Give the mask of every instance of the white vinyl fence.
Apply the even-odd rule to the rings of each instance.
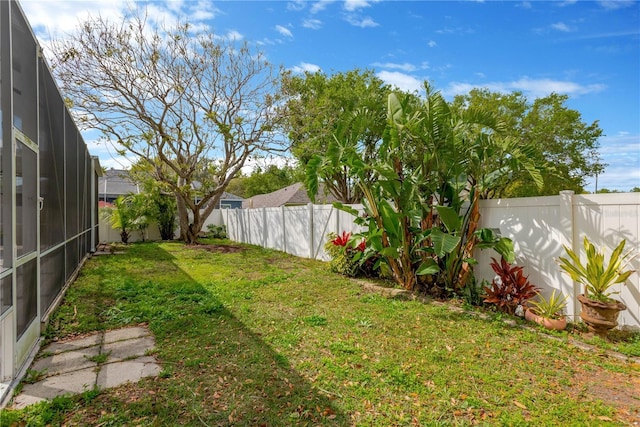
[[[330,205],[315,205],[310,204],[301,206],[247,209],[228,209],[222,210],[222,219],[227,228],[227,233],[230,239],[235,241],[257,245],[282,251],[301,257],[313,258],[325,261],[329,259],[323,248],[327,240],[327,235],[332,232],[339,234],[343,231],[360,232],[360,227],[354,224],[352,215],[336,209]],[[356,210],[362,206],[355,205]]]
[[[558,268],[557,257],[564,255],[563,244],[580,253],[585,235],[599,248],[605,248],[606,258],[622,239],[627,239],[626,248],[634,251],[636,255],[640,252],[640,193],[623,193],[588,195],[575,195],[571,192],[563,192],[558,196],[492,200],[481,201],[481,226],[499,229],[502,235],[513,239],[517,257],[516,263],[524,267],[532,283],[541,288],[546,297],[555,288],[570,296],[567,313],[575,319],[580,312],[576,297],[581,292],[573,287],[571,280]],[[232,210],[222,210],[221,215],[231,240],[280,250],[297,256],[322,260],[328,259],[323,249],[328,232],[359,231],[352,216],[329,205],[309,205],[305,206]],[[628,309],[620,314],[619,324],[640,328],[640,274],[633,274],[624,286],[619,284],[615,289],[621,293],[617,297],[627,305]],[[491,256],[498,256],[492,251],[481,251],[477,254],[476,278],[490,280],[494,275],[489,265]],[[630,267],[640,272],[640,256],[635,256]]]
[[[120,231],[113,229],[109,222],[102,213],[99,216],[99,242],[104,243],[121,242]],[[161,240],[159,229],[157,223],[152,222],[148,228],[144,231],[144,239],[140,232],[134,231],[130,232],[128,243],[143,241],[157,241]],[[211,214],[205,221],[201,231],[207,232],[207,225],[223,225],[222,212],[224,210],[216,209]],[[173,236],[179,236],[179,228],[176,224],[176,230]]]
[[[619,315],[619,324],[640,327],[640,193],[576,195],[569,191],[556,196],[481,201],[481,227],[500,228],[502,235],[510,237],[514,242],[518,265],[522,265],[531,282],[542,289],[546,297],[555,288],[570,296],[567,313],[577,317],[580,308],[576,298],[582,291],[573,286],[571,279],[561,271],[557,263],[558,257],[566,255],[563,245],[570,247],[584,259],[583,240],[585,236],[598,248],[605,250],[605,261],[621,240],[626,239],[625,250],[632,250],[635,256],[631,261],[630,267],[638,272],[630,277],[625,284],[616,285],[615,290],[621,293],[615,296],[629,307]],[[490,254],[480,252],[477,256],[479,264],[476,268],[476,277],[487,280],[494,276],[489,266]]]

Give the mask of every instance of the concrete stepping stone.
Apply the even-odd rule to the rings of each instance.
[[[95,367],[93,367],[46,378],[33,384],[26,384],[19,395],[14,400],[13,407],[19,409],[31,404],[44,400],[49,400],[55,397],[70,394],[79,394],[94,387],[96,379],[96,372]]]
[[[157,376],[160,373],[161,369],[152,356],[146,356],[135,359],[113,363],[109,363],[102,365],[97,377],[97,386],[101,389],[114,387],[131,382],[138,382],[141,378]]]
[[[123,328],[109,331],[104,333],[104,342],[105,344],[119,341],[148,336],[150,336],[150,333],[148,329],[143,327],[132,327],[128,328]]]
[[[116,361],[130,359],[136,357],[146,356],[147,352],[155,347],[155,340],[150,336],[145,336],[139,338],[131,339],[109,343],[105,343],[102,349],[102,353],[108,355],[107,362],[108,363]]]
[[[12,407],[18,408],[66,394],[78,394],[91,389],[96,386],[101,389],[115,387],[130,382],[136,382],[145,377],[157,376],[161,372],[161,368],[154,357],[146,354],[155,347],[155,339],[145,327],[132,327],[100,333],[73,340],[53,343],[42,349],[40,354],[44,356],[35,361],[30,369],[40,374],[41,379],[33,384],[25,384],[20,394],[14,398]],[[100,359],[100,355],[106,355]],[[98,364],[99,359],[102,363]]]
[[[89,347],[100,344],[101,340],[101,333],[97,333],[82,338],[66,340],[62,342],[54,342],[41,349],[39,352],[56,354],[73,350],[83,349],[84,348]]]
[[[100,346],[96,345],[91,347],[59,353],[35,361],[30,369],[33,371],[41,372],[45,377],[47,377],[76,370],[97,366],[96,362],[90,359],[99,355]]]

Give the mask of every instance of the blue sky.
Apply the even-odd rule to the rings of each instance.
[[[610,165],[599,179],[598,186],[625,191],[640,185],[640,1],[536,1],[502,2],[372,1],[363,0],[331,1],[200,1],[144,1],[151,16],[169,21],[186,17],[194,24],[205,25],[218,34],[245,40],[257,44],[271,62],[296,72],[321,70],[327,74],[354,69],[373,69],[380,78],[405,90],[418,90],[427,79],[449,99],[478,86],[505,92],[520,90],[531,100],[555,92],[570,95],[568,106],[579,111],[587,124],[598,120],[606,136],[600,138],[602,158]],[[21,4],[43,47],[50,35],[70,30],[89,13],[118,18],[127,7],[127,1],[47,1],[23,0]],[[105,147],[92,144],[90,150],[107,166],[118,166]],[[88,132],[85,137],[90,143],[94,137]],[[594,191],[593,179],[586,190]]]

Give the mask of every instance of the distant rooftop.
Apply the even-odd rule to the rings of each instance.
[[[296,183],[291,185],[267,194],[256,195],[246,199],[243,202],[243,208],[254,208],[271,207],[288,206],[305,205],[311,202],[306,189],[302,183]],[[337,200],[332,195],[325,195],[320,191],[315,203],[331,203]]]

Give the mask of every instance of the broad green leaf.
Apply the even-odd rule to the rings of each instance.
[[[402,105],[400,101],[395,93],[391,93],[388,97],[387,109],[388,113],[388,119],[394,124],[401,124],[403,113]]]
[[[340,202],[333,202],[333,207],[337,209],[351,214],[356,217],[360,216],[360,212],[352,207],[347,205],[345,205]]]
[[[447,254],[453,252],[458,244],[460,243],[461,239],[459,236],[448,234],[437,228],[434,228],[431,233],[431,237],[434,249],[434,251],[439,258],[443,258]]]
[[[401,215],[395,211],[391,205],[387,201],[383,200],[380,204],[379,208],[382,219],[383,225],[388,234],[390,238],[396,239],[400,239],[400,221]]]
[[[515,261],[515,253],[512,239],[506,237],[502,237],[494,246],[494,250],[504,258],[507,262],[511,264]]]
[[[415,275],[430,275],[437,274],[440,270],[440,269],[437,263],[432,259],[428,259],[421,263],[421,264],[416,271]]]
[[[315,198],[318,192],[318,170],[322,163],[322,159],[319,155],[314,155],[309,161],[306,166],[305,183],[307,190],[308,195],[312,202],[315,202]]]
[[[399,257],[399,253],[396,247],[388,247],[380,250],[379,253],[382,256],[388,257],[394,259],[398,259]]]
[[[445,226],[449,232],[454,232],[460,230],[462,223],[461,218],[458,214],[453,208],[445,206],[435,206],[438,213],[442,222]]]

